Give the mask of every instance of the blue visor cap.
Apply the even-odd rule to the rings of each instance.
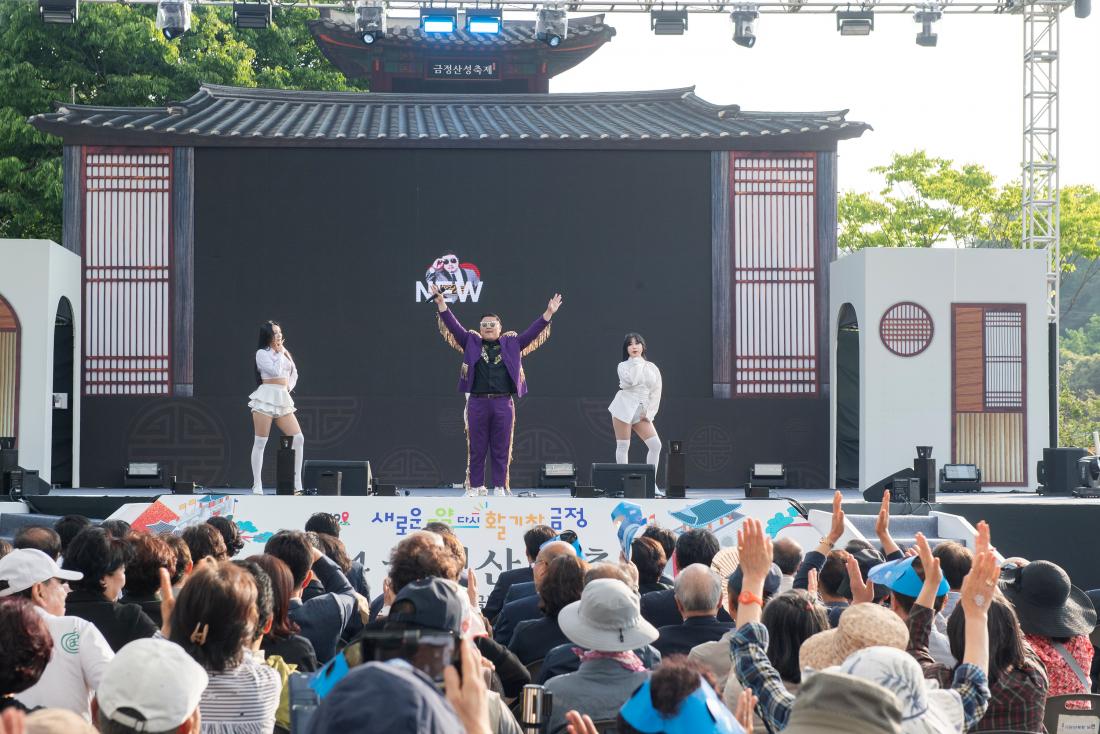
[[[621,708],[619,713],[630,726],[644,734],[654,734],[660,732],[667,734],[746,734],[744,730],[711,687],[701,678],[699,688],[681,702],[679,709],[675,715],[667,718],[653,707],[649,680],[640,686]]]
[[[888,587],[891,591],[914,598],[920,595],[924,582],[913,567],[914,562],[918,559],[916,555],[880,564],[872,568],[868,574],[868,580]],[[948,582],[941,578],[936,597],[946,595],[949,590]]]

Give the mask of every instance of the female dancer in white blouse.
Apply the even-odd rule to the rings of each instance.
[[[661,451],[661,443],[653,423],[660,405],[662,390],[661,374],[656,365],[646,359],[647,351],[646,342],[640,334],[632,333],[626,335],[623,346],[623,360],[617,367],[620,389],[609,406],[616,438],[616,463],[628,463],[631,429],[643,440],[648,450],[646,463],[653,465],[656,473]]]
[[[269,320],[260,326],[258,348],[255,357],[258,388],[249,397],[255,431],[254,443],[251,455],[251,465],[253,477],[253,494],[263,494],[261,475],[264,451],[273,421],[283,434],[292,438],[292,446],[295,452],[295,464],[294,485],[297,492],[302,490],[301,472],[303,460],[304,437],[294,414],[295,407],[289,392],[295,388],[298,377],[296,366],[290,354],[285,348],[280,324]]]

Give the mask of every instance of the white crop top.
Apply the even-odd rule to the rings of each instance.
[[[285,352],[277,352],[269,348],[256,351],[256,365],[262,379],[287,378],[287,390],[294,390],[298,377],[298,373],[292,358]]]

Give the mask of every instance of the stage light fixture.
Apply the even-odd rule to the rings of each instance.
[[[157,462],[130,462],[124,468],[123,487],[130,488],[157,488],[166,486],[165,468]]]
[[[167,40],[174,40],[185,34],[191,28],[191,0],[161,0],[158,3],[155,24]]]
[[[535,33],[536,39],[541,40],[551,47],[557,47],[567,38],[568,28],[568,20],[566,11],[558,6],[547,6],[540,9],[537,15]]]
[[[651,30],[657,35],[683,35],[688,26],[688,15],[686,10],[651,10]]]
[[[836,12],[837,29],[842,36],[867,36],[874,30],[874,12],[869,10],[860,10],[858,11],[840,11]]]
[[[937,4],[927,4],[914,13],[914,21],[921,24],[921,30],[916,36],[916,42],[918,46],[927,47],[936,47],[938,39],[937,34],[932,31],[932,25],[942,17],[942,12]]]
[[[748,48],[752,48],[756,42],[755,24],[759,17],[759,12],[757,6],[741,6],[734,9],[731,14],[731,20],[734,25],[733,41],[738,45]]]
[[[423,33],[453,33],[457,27],[457,11],[452,8],[436,8],[430,7],[421,7],[420,16],[420,26]]]
[[[237,29],[267,29],[272,23],[272,5],[268,2],[233,3],[233,14],[234,24]]]
[[[943,492],[981,492],[982,475],[980,468],[973,464],[945,464],[939,474],[939,489]]]
[[[370,45],[382,39],[386,32],[386,20],[384,8],[381,3],[376,0],[361,0],[356,7],[356,32],[365,45]]]
[[[787,479],[785,467],[782,463],[756,463],[751,466],[749,476],[749,484],[753,486],[764,487],[785,487],[787,483]]]
[[[502,13],[500,9],[491,9],[473,8],[466,11],[465,25],[467,32],[485,34],[499,34],[502,28]]]
[[[77,22],[79,11],[79,0],[39,0],[39,13],[42,21],[51,24],[73,24]]]
[[[1091,13],[1091,0],[1075,0],[1074,5],[1074,13],[1076,18],[1081,19],[1087,18]]]

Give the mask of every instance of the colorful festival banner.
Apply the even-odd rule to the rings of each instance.
[[[391,548],[403,537],[433,521],[448,523],[467,548],[469,568],[478,574],[479,591],[485,599],[500,572],[527,565],[522,535],[531,525],[546,524],[557,530],[575,530],[588,561],[617,560],[621,551],[610,513],[622,500],[612,499],[457,497],[380,497],[200,496],[184,498],[167,494],[148,506],[132,523],[135,529],[156,532],[179,532],[185,527],[221,514],[233,518],[246,544],[238,557],[261,553],[266,542],[278,529],[302,529],[310,515],[320,511],[332,514],[341,525],[341,536],[350,556],[363,562],[373,593],[380,593]],[[692,499],[629,500],[641,507],[647,523],[655,523],[679,533],[695,528],[706,528],[715,534],[723,547],[736,546],[736,530],[748,515],[761,520],[771,538],[790,537],[807,549],[815,546],[821,535],[785,500]]]

